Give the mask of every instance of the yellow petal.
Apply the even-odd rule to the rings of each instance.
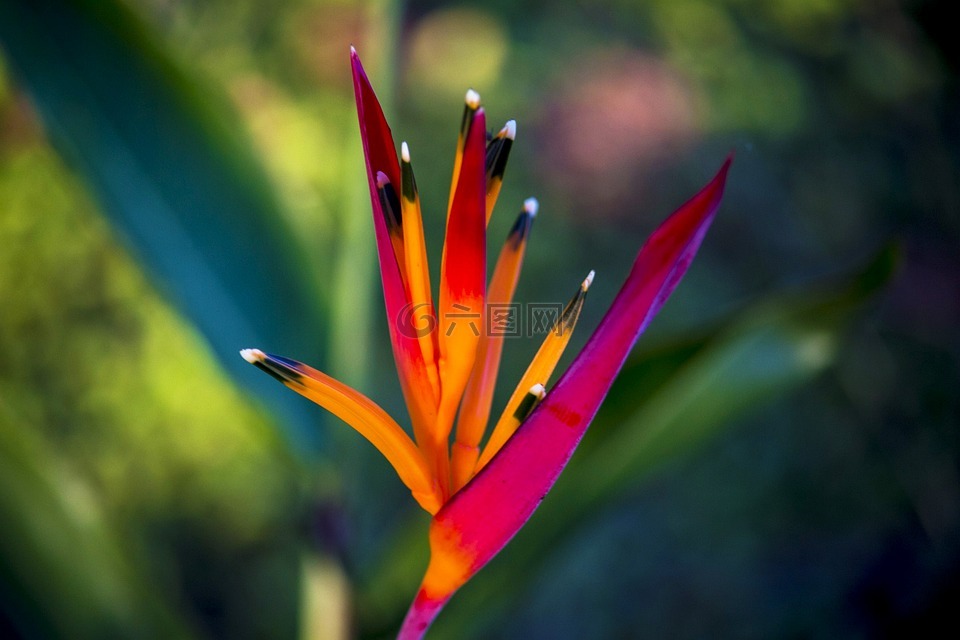
[[[432,297],[422,218],[421,206],[407,143],[403,142],[401,146],[401,204],[406,279],[408,283],[410,302],[418,318],[424,320],[416,328],[419,341],[428,377],[436,398],[440,398],[440,385],[437,367],[437,344],[436,315]]]
[[[507,404],[478,460],[476,472],[483,468],[513,434],[525,418],[530,410],[522,411],[525,398],[536,384],[546,385],[570,339],[583,306],[587,290],[592,282],[595,273],[591,271],[565,309],[545,339]]]

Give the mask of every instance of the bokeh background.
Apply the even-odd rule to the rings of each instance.
[[[465,88],[480,91],[493,126],[514,117],[520,129],[490,234],[495,245],[530,194],[542,201],[517,299],[542,302],[564,301],[589,268],[599,273],[572,349],[582,343],[609,304],[646,233],[710,177],[730,151],[737,153],[723,207],[690,273],[640,344],[564,477],[516,540],[455,597],[430,634],[436,638],[898,637],[957,623],[953,611],[960,596],[960,339],[960,107],[957,41],[944,3],[933,0],[661,0],[412,2],[325,0],[4,0],[0,5],[0,636],[34,638],[383,638],[394,634],[426,565],[426,520],[377,452],[352,431],[239,360],[237,349],[256,346],[309,362],[362,389],[396,416],[405,417],[386,337],[347,55],[351,42],[359,50],[400,140],[409,140],[424,201],[431,254],[437,269],[450,168]],[[501,403],[537,346],[535,340],[508,341],[497,399]]]

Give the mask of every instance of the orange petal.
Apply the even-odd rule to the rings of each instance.
[[[264,353],[257,349],[246,349],[240,352],[244,359],[273,376],[285,385],[323,407],[351,426],[375,446],[394,468],[400,478],[423,508],[432,514],[441,507],[441,497],[427,465],[420,452],[406,433],[382,408],[361,393],[321,372],[297,361]]]
[[[396,262],[400,269],[402,281],[407,285],[408,279],[405,266],[406,262],[404,246],[404,228],[402,224],[402,207],[394,185],[383,171],[378,171],[376,175],[376,184],[378,197]]]
[[[476,359],[460,408],[456,440],[453,446],[451,461],[454,491],[463,486],[472,476],[479,453],[479,444],[483,436],[489,417],[501,356],[506,328],[488,324],[480,337]],[[487,293],[487,312],[493,315],[488,319],[496,322],[498,310],[507,315],[517,310],[509,306],[513,298],[525,252],[530,229],[538,208],[537,200],[530,198],[526,202],[507,238],[499,257]]]
[[[486,153],[486,215],[488,224],[490,219],[501,189],[505,169],[516,133],[516,124],[515,120],[510,120],[490,142],[487,146]]]

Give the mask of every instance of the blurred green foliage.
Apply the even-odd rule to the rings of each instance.
[[[446,190],[463,90],[471,85],[482,93],[492,123],[516,117],[520,130],[490,238],[503,237],[522,198],[535,193],[542,203],[517,299],[560,301],[587,268],[598,270],[574,353],[609,303],[645,234],[708,177],[731,147],[738,154],[723,208],[692,271],[640,346],[557,488],[511,546],[457,596],[435,626],[435,637],[884,637],[946,621],[960,584],[960,442],[957,437],[960,346],[958,56],[942,5],[931,0],[674,0],[575,2],[429,2],[112,0],[10,1],[0,5],[0,531],[0,633],[31,637],[386,637],[394,632],[426,563],[426,522],[373,448],[233,355],[238,348],[259,346],[311,362],[363,390],[396,416],[405,416],[385,337],[346,48],[358,46],[399,139],[409,140],[421,187],[433,268],[438,269]],[[535,340],[507,344],[498,403],[536,348]]]

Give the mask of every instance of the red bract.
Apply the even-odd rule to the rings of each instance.
[[[485,304],[510,304],[536,208],[536,200],[526,201],[502,249],[492,278],[486,286],[486,225],[496,201],[516,125],[511,121],[487,143],[484,114],[478,94],[468,91],[456,154],[439,291],[439,320],[430,290],[419,198],[406,143],[399,163],[390,129],[355,51],[351,51],[354,85],[372,203],[381,275],[395,361],[411,420],[414,439],[375,403],[356,391],[299,362],[249,349],[242,356],[291,388],[327,408],[368,438],[386,457],[422,507],[434,516],[430,528],[431,561],[400,631],[400,638],[420,638],[451,595],[499,552],[530,517],[563,470],[596,413],[634,343],[678,283],[691,262],[719,206],[731,158],[727,159],[714,179],[656,230],[639,252],[632,269],[604,319],[562,378],[547,392],[545,387],[573,331],[593,276],[591,271],[561,314],[495,424],[484,447],[479,446],[487,430],[503,335],[486,331]]]

